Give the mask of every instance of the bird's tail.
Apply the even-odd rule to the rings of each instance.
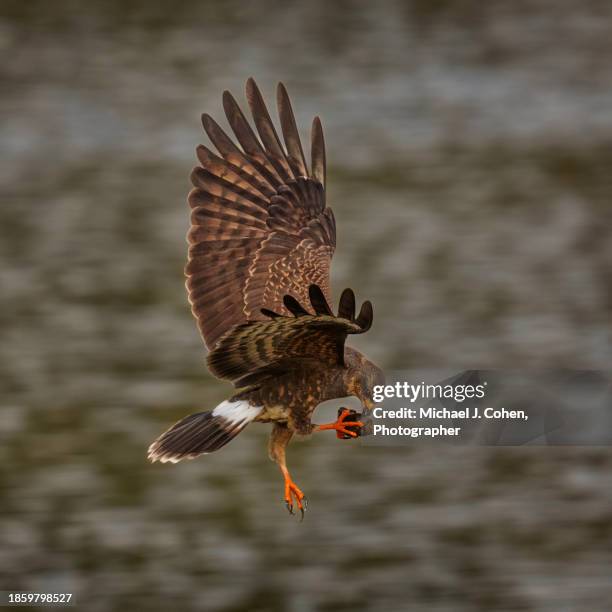
[[[225,445],[241,432],[261,412],[262,407],[254,406],[243,400],[234,401],[225,400],[212,411],[194,413],[180,420],[155,440],[148,449],[148,458],[152,461],[169,462],[176,463],[183,459],[191,459],[203,454],[209,453],[219,449]]]

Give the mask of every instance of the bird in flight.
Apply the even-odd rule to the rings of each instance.
[[[372,303],[365,301],[357,316],[353,290],[343,290],[336,315],[330,307],[330,266],[336,243],[336,228],[333,212],[326,204],[326,157],[321,121],[316,116],[312,125],[310,166],[306,161],[288,94],[282,82],[277,87],[277,102],[283,146],[255,81],[248,79],[245,91],[258,137],[230,92],[223,93],[223,104],[236,144],[208,114],[202,116],[203,127],[218,153],[202,145],[197,148],[198,164],[190,175],[194,187],[187,198],[191,208],[186,285],[192,310],[209,351],[207,363],[212,375],[233,382],[236,392],[212,410],[192,414],[179,421],[150,444],[148,456],[151,461],[176,462],[220,449],[240,433],[250,422],[273,423],[268,452],[284,476],[284,500],[290,513],[296,508],[304,515],[307,500],[290,475],[286,462],[286,447],[294,434],[307,435],[320,430],[335,430],[338,438],[356,438],[363,425],[357,412],[341,409],[334,423],[315,425],[310,418],[321,401],[356,395],[366,410],[372,407],[372,387],[385,381],[381,370],[358,351],[345,345],[346,335],[366,333],[373,321]]]

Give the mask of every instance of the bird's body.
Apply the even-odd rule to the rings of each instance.
[[[251,405],[262,407],[261,413],[253,420],[260,422],[275,422],[287,424],[291,430],[301,435],[308,435],[312,433],[313,426],[311,420],[312,415],[317,406],[324,401],[348,395],[344,390],[345,386],[342,379],[342,373],[336,370],[321,370],[316,373],[308,370],[288,373],[258,388],[252,390],[248,389],[235,395],[232,399],[244,399]]]
[[[359,369],[363,355],[353,349],[345,347],[345,363],[351,365],[326,367],[313,363],[313,367],[290,371],[278,377],[269,379],[263,384],[252,389],[248,388],[234,395],[230,400],[237,401],[246,401],[253,406],[259,406],[263,409],[254,420],[258,422],[286,424],[292,432],[302,435],[312,434],[314,427],[311,418],[318,405],[328,400],[355,395],[352,380],[353,373]]]
[[[186,269],[189,299],[203,337],[209,349],[208,367],[215,376],[232,382],[237,391],[213,410],[189,415],[161,435],[149,448],[149,459],[174,462],[219,449],[254,421],[274,424],[269,447],[271,458],[278,463],[285,478],[285,500],[292,511],[294,499],[303,512],[303,495],[291,479],[285,463],[285,448],[294,434],[307,435],[318,429],[334,429],[345,437],[354,436],[360,422],[347,420],[348,410],[334,423],[314,426],[310,417],[322,401],[354,395],[369,409],[372,387],[382,381],[382,371],[359,352],[344,345],[348,334],[367,332],[372,322],[372,305],[366,301],[356,317],[354,293],[348,288],[341,295],[337,316],[331,311],[329,272],[337,238],[334,215],[325,202],[325,149],[320,121],[316,117],[313,123],[310,170],[306,162],[287,93],[282,83],[278,89],[278,107],[285,148],[280,141],[257,86],[250,78],[247,84],[247,97],[259,137],[254,133],[231,94],[225,91],[223,99],[226,115],[241,148],[237,146],[208,114],[203,116],[204,127],[221,156],[200,145],[197,152],[200,163],[191,176],[194,187],[188,199],[192,209],[188,262]]]

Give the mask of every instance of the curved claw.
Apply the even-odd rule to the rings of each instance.
[[[294,497],[301,514],[301,520],[303,520],[304,512],[306,508],[305,497],[303,493],[292,480],[287,477],[285,484],[285,502],[287,509],[290,514],[295,514],[294,509]]]
[[[305,511],[307,510],[308,506],[308,501],[306,497],[305,496],[299,501],[301,501],[301,505],[299,509],[300,509],[301,515],[300,521],[301,523],[304,519]]]
[[[359,435],[355,432],[350,430],[342,426],[336,428],[337,433],[347,435],[354,438]],[[347,422],[342,425],[352,426],[356,426],[361,427],[364,425],[360,422]]]
[[[365,424],[359,420],[346,420],[349,419],[354,419],[359,416],[357,412],[344,407],[339,413],[336,423],[336,436],[341,439],[354,438],[358,437],[360,434],[352,429],[348,428],[362,428]]]
[[[339,412],[338,418],[335,422],[317,426],[316,430],[336,430],[336,438],[343,439],[357,438],[360,434],[360,430],[365,424],[359,420],[345,420],[349,418],[354,419],[360,416],[353,410],[342,408]]]

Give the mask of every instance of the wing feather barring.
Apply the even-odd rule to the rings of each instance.
[[[188,297],[205,343],[209,349],[208,366],[213,375],[233,383],[237,392],[214,409],[187,416],[163,433],[148,449],[151,461],[177,462],[217,450],[234,438],[252,421],[273,424],[268,453],[279,466],[284,478],[284,501],[291,514],[297,508],[303,516],[306,505],[305,496],[290,477],[285,458],[286,447],[293,435],[333,429],[342,440],[357,436],[362,425],[356,412],[341,409],[336,422],[315,426],[310,418],[321,401],[353,395],[360,399],[365,410],[371,407],[372,386],[383,381],[382,371],[359,352],[345,345],[347,335],[368,332],[374,318],[371,302],[365,301],[357,316],[354,291],[346,288],[340,297],[337,315],[331,310],[330,266],[336,243],[336,227],[333,213],[326,203],[326,157],[322,127],[318,116],[312,122],[310,161],[306,159],[287,91],[281,83],[277,88],[277,102],[282,142],[256,84],[249,78],[245,91],[255,130],[251,126],[231,93],[223,93],[223,107],[235,141],[207,114],[202,116],[202,124],[217,153],[202,145],[196,149],[199,164],[191,173],[193,188],[187,198],[192,211],[186,272]]]

